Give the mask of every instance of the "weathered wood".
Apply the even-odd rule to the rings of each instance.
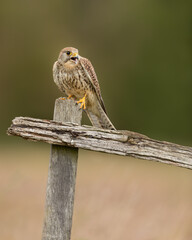
[[[77,165],[78,149],[76,148],[72,148],[55,145],[51,145],[51,153],[47,187],[46,200],[44,225],[43,229],[42,240],[70,240],[72,222],[73,206],[75,189],[75,185]],[[79,106],[74,105],[73,101],[68,101],[64,102],[63,100],[59,99],[55,102],[54,119],[55,121],[66,122],[81,123],[82,112],[79,108]]]
[[[8,134],[12,135],[16,135],[30,140],[47,142],[47,143],[67,146],[103,152],[127,156],[156,161],[192,169],[192,148],[171,143],[152,139],[140,134],[128,131],[121,131],[107,130],[86,126],[80,126],[76,124],[68,123],[61,123],[53,121],[22,117],[18,117],[13,120],[13,123],[8,130]]]

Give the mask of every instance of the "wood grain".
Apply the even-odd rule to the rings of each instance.
[[[45,215],[44,225],[43,229],[42,240],[69,240],[71,235],[72,222],[73,208],[75,189],[76,173],[77,168],[78,148],[72,148],[56,145],[51,145],[51,153],[49,169],[48,178],[46,198]],[[71,101],[65,101],[58,99],[55,104],[54,115],[54,120],[62,122],[71,121],[71,122],[81,124],[82,111]]]
[[[13,123],[8,130],[8,134],[22,137],[29,140],[47,142],[47,143],[84,149],[126,156],[130,156],[142,159],[145,159],[183,167],[192,169],[192,148],[164,141],[160,141],[148,138],[147,136],[129,131],[121,131],[107,130],[86,126],[80,126],[74,123],[61,123],[58,118],[57,121],[45,120],[23,117],[18,117],[13,120]],[[74,101],[71,101],[70,108],[75,107]],[[67,104],[67,99],[64,104]],[[74,115],[74,112],[70,115]]]

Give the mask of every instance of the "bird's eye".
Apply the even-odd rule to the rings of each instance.
[[[65,53],[69,56],[70,55],[70,51],[68,51]]]

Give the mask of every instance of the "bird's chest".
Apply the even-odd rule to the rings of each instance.
[[[69,95],[73,95],[77,97],[77,98],[81,97],[85,94],[86,90],[89,90],[90,86],[88,78],[85,73],[81,68],[78,68],[71,71],[67,71],[64,69],[62,69],[58,70],[57,75],[57,80],[58,78],[57,84],[61,90],[66,92],[68,96]]]

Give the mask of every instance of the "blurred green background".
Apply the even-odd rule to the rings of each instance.
[[[0,239],[12,240],[40,239],[42,229],[50,146],[42,143],[30,143],[15,137],[7,137],[6,131],[15,116],[27,116],[46,119],[52,119],[55,99],[62,96],[53,81],[52,74],[52,66],[62,48],[69,46],[77,47],[81,55],[90,59],[96,71],[109,117],[117,129],[125,129],[142,133],[156,139],[169,141],[192,146],[192,93],[192,1],[150,0],[125,1],[121,0],[80,0],[76,1],[48,0],[19,1],[4,0],[0,2],[0,79],[1,83],[0,92],[0,213]],[[192,190],[192,176],[189,170],[152,162],[80,150],[79,154],[72,240],[123,239],[128,235],[130,240],[168,239],[181,240],[192,240]],[[83,123],[90,124],[85,115]]]
[[[191,109],[192,101],[191,89],[192,85],[192,43],[191,16],[192,2],[188,0],[162,1],[142,0],[132,1],[115,0],[106,1],[96,0],[66,1],[58,0],[52,1],[48,0],[18,1],[0,1],[0,26],[1,30],[0,47],[1,56],[0,60],[1,72],[0,104],[1,108],[1,141],[6,139],[6,130],[15,116],[27,116],[52,119],[54,100],[62,95],[55,85],[52,79],[52,66],[62,48],[68,46],[72,46],[78,48],[81,55],[90,59],[94,66],[101,85],[102,93],[109,116],[117,129],[125,129],[140,132],[156,139],[172,141],[183,144],[190,144],[192,132],[192,113]]]

